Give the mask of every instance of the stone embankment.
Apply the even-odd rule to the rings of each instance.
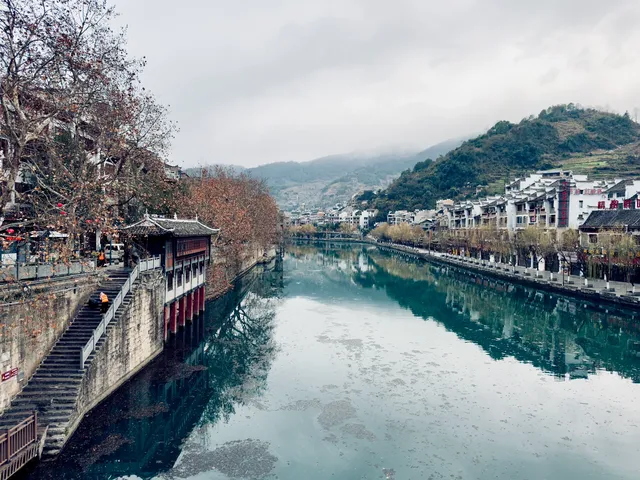
[[[5,284],[0,287],[0,297],[3,301],[0,305],[0,372],[6,375],[0,383],[0,411],[6,409],[12,400],[22,389],[34,373],[44,358],[48,354],[67,328],[79,307],[85,303],[100,281],[105,281],[106,271],[99,273],[25,283],[19,282]]]
[[[640,287],[636,293],[630,283],[617,282],[571,276],[564,276],[560,273],[544,271],[523,267],[499,263],[495,263],[470,257],[464,257],[396,244],[388,243],[380,243],[366,238],[361,240],[341,239],[334,239],[328,240],[318,239],[314,241],[342,243],[358,243],[370,245],[374,245],[382,250],[387,250],[402,253],[409,256],[442,265],[447,265],[468,270],[477,273],[543,290],[556,292],[563,295],[579,297],[595,302],[605,302],[636,309],[640,308]]]
[[[81,367],[81,351],[102,320],[102,314],[96,306],[99,292],[105,292],[111,299],[115,298],[129,277],[128,272],[114,271],[91,289],[90,295],[83,296],[84,303],[66,323],[67,327],[41,362],[32,376],[0,418],[0,428],[9,428],[37,410],[40,424],[48,427],[44,450],[44,454],[55,454],[61,449],[85,414],[112,391],[132,376],[162,350],[164,342],[161,313],[164,300],[164,281],[161,270],[140,275],[124,299],[85,365]],[[65,315],[73,310],[67,309]]]

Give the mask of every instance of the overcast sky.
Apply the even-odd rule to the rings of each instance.
[[[163,103],[171,105],[171,115],[180,125],[170,161],[186,166],[223,162],[250,166],[277,161],[303,161],[330,154],[394,147],[425,148],[440,141],[480,131],[503,119],[517,121],[552,104],[573,102],[624,112],[640,105],[640,0],[145,0],[115,0],[122,22],[128,24],[129,50],[133,56],[146,56],[149,62],[143,81]]]

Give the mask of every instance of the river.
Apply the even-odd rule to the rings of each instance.
[[[640,476],[640,347],[638,314],[553,295],[380,251],[371,246],[297,246],[289,246],[283,261],[274,268],[253,270],[226,296],[208,304],[205,317],[179,336],[162,356],[87,416],[57,460],[44,463],[23,477],[31,479],[165,479],[222,480],[237,479],[324,480],[389,479],[398,480],[637,480]]]

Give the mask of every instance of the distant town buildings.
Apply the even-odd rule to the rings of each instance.
[[[439,226],[453,230],[477,228],[483,226],[491,226],[513,232],[531,226],[555,229],[571,228],[578,229],[584,224],[591,213],[598,210],[640,209],[638,194],[640,190],[640,181],[623,179],[597,180],[589,180],[587,175],[574,175],[571,171],[559,170],[538,171],[526,177],[517,179],[506,185],[504,194],[478,199],[456,202],[449,200],[440,200],[437,204],[439,215]]]
[[[373,227],[372,222],[373,218],[377,215],[378,211],[374,209],[359,209],[352,206],[345,206],[339,203],[326,211],[320,210],[315,211],[309,210],[294,210],[290,212],[285,212],[286,220],[287,225],[296,226],[310,224],[318,226],[332,226],[345,224],[355,229],[366,230]]]

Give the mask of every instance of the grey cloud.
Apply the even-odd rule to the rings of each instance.
[[[219,161],[249,165],[280,160],[303,160],[327,154],[388,145],[424,147],[448,137],[455,137],[477,131],[500,119],[519,119],[553,103],[574,101],[585,104],[610,104],[618,110],[633,109],[637,87],[622,92],[606,83],[602,71],[640,73],[640,61],[634,53],[640,34],[634,27],[640,18],[640,4],[634,0],[538,0],[534,2],[507,0],[460,0],[436,1],[414,0],[291,0],[185,1],[179,5],[169,0],[126,0],[117,6],[128,26],[132,54],[148,56],[149,64],[145,82],[170,109],[182,128],[174,143],[172,161],[188,165]]]

